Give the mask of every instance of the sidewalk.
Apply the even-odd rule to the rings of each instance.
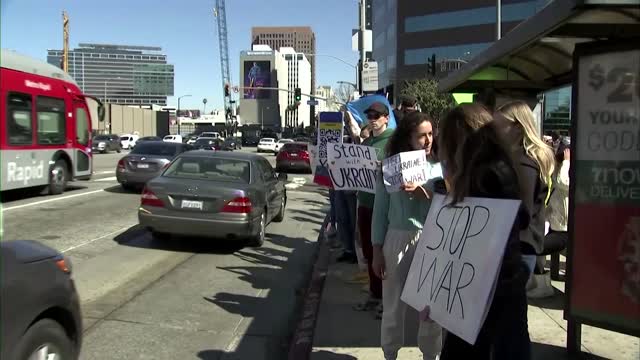
[[[352,310],[352,306],[366,296],[362,284],[353,284],[348,282],[358,271],[358,265],[337,263],[335,259],[340,254],[340,250],[330,249],[329,254],[329,264],[320,303],[320,307],[315,328],[311,360],[350,360],[354,359],[383,360],[382,352],[379,348],[380,340],[380,320],[376,320],[374,312],[360,312]],[[567,324],[563,317],[563,298],[564,282],[552,282],[557,291],[555,297],[534,302],[530,301],[528,314],[529,330],[532,343],[533,360],[569,359],[566,350],[566,332]],[[582,326],[582,343],[584,359],[640,359],[640,343],[638,338],[628,336],[588,326]],[[417,315],[416,322],[405,327],[405,338],[408,346],[400,352],[399,359],[406,360],[422,359],[421,354],[416,345]]]

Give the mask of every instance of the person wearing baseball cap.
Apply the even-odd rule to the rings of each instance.
[[[373,257],[373,247],[371,237],[372,221],[375,198],[375,194],[359,191],[358,193],[357,224],[364,256],[367,260],[369,283],[369,295],[363,302],[356,305],[354,309],[358,311],[367,311],[376,310],[380,315],[382,312],[381,300],[382,298],[382,280],[375,275],[372,265]],[[369,137],[364,140],[361,144],[375,148],[378,161],[384,160],[385,147],[394,130],[387,127],[389,120],[389,110],[387,106],[380,102],[373,102],[364,112],[367,116],[367,120],[368,124],[366,126],[369,130]]]

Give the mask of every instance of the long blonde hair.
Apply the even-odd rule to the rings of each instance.
[[[542,140],[535,128],[534,122],[535,122],[533,113],[528,105],[522,101],[513,101],[501,106],[498,110],[507,120],[519,124],[524,131],[523,142],[523,146],[527,155],[536,162],[540,170],[540,177],[542,181],[548,184],[554,171],[555,163],[555,158],[551,147]]]

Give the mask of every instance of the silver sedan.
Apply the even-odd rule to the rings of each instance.
[[[126,189],[130,189],[143,186],[149,180],[159,175],[175,156],[183,152],[193,149],[191,145],[158,141],[148,141],[143,142],[138,142],[132,151],[118,162],[116,172],[117,181]]]
[[[247,239],[250,246],[261,246],[265,241],[266,226],[271,222],[283,221],[287,199],[285,185],[287,174],[277,174],[266,159],[258,155],[244,153],[216,152],[200,150],[183,153],[176,157],[161,175],[149,181],[143,190],[138,215],[140,224],[151,231],[156,239],[168,239],[172,234],[181,235],[236,239]]]

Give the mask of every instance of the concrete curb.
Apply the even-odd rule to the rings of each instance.
[[[314,333],[316,322],[329,263],[329,247],[325,239],[324,232],[329,220],[329,216],[327,213],[318,237],[318,250],[316,259],[310,279],[309,284],[306,290],[302,308],[302,315],[299,319],[289,347],[288,360],[305,360],[310,358],[313,346]]]

